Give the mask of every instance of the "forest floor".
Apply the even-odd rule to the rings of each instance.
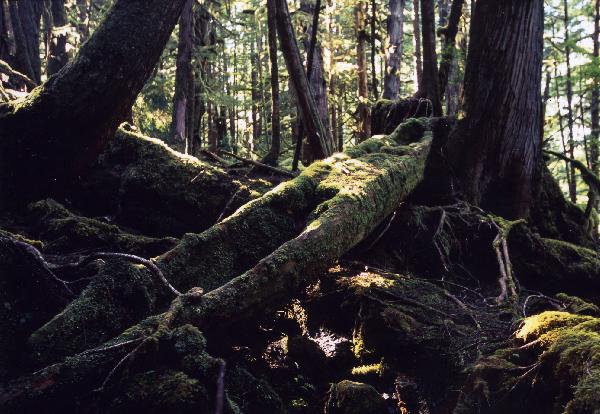
[[[504,413],[508,412],[591,413],[600,410],[600,258],[594,249],[544,237],[523,221],[509,222],[460,201],[448,206],[423,206],[417,193],[436,120],[410,119],[386,136],[378,136],[306,169],[300,176],[293,178],[181,155],[159,142],[122,128],[91,174],[65,197],[36,201],[23,210],[0,215],[0,411],[6,413],[45,412],[119,413],[136,410],[153,413]]]

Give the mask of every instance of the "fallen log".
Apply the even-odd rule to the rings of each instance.
[[[430,121],[426,119],[408,121],[388,136],[370,139],[356,147],[314,164],[295,179],[282,184],[262,197],[242,207],[233,215],[199,235],[186,235],[179,246],[156,260],[169,282],[181,292],[199,286],[208,292],[202,295],[198,289],[191,289],[172,303],[167,311],[142,323],[146,328],[128,329],[127,340],[155,341],[157,334],[190,323],[203,330],[221,328],[242,318],[249,318],[284,303],[299,293],[301,287],[313,281],[316,272],[324,269],[363,239],[407,197],[421,179],[430,140]],[[40,367],[100,344],[142,318],[165,309],[170,299],[164,289],[151,281],[156,279],[145,269],[128,265],[110,266],[83,294],[55,318],[30,337],[29,346]],[[82,378],[99,368],[82,356],[69,361],[78,360],[77,375]],[[57,396],[65,383],[57,378],[41,394]],[[8,390],[3,390],[0,404],[9,407],[15,403]],[[38,373],[43,376],[56,371],[55,367]],[[257,222],[261,231],[271,233],[255,235]],[[231,243],[239,243],[243,251],[239,252]],[[89,326],[90,330],[82,334],[81,326]],[[212,274],[215,279],[205,279],[206,274]],[[152,331],[147,328],[149,323],[156,327]],[[131,331],[145,334],[131,336]],[[135,300],[127,292],[134,293]]]

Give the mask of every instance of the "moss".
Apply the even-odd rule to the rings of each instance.
[[[76,251],[99,250],[128,253],[145,257],[152,257],[162,253],[175,246],[177,240],[172,238],[155,239],[141,235],[130,234],[123,231],[117,226],[98,220],[75,215],[60,204],[53,200],[49,199],[31,204],[28,208],[29,219],[34,225],[33,233],[36,237],[46,241],[44,248],[45,253],[71,253]]]
[[[331,386],[325,412],[328,414],[380,414],[388,411],[385,401],[375,388],[366,384],[345,380]]]
[[[352,368],[352,375],[357,376],[369,376],[373,374],[378,376],[382,374],[384,369],[382,363],[376,363],[374,364],[357,366]]]
[[[560,293],[555,295],[556,299],[560,301],[565,308],[564,310],[568,312],[577,314],[600,317],[600,308],[594,304],[577,297],[568,295],[564,293]]]
[[[594,317],[563,312],[549,311],[527,318],[520,329],[516,332],[517,346],[499,351],[493,356],[482,360],[474,369],[463,398],[459,405],[461,412],[468,412],[469,408],[481,405],[481,401],[488,401],[489,407],[482,412],[496,413],[505,412],[516,409],[550,413],[579,414],[595,412],[600,409],[600,320]]]
[[[214,224],[222,213],[229,214],[244,203],[265,193],[272,185],[264,180],[236,178],[222,169],[193,157],[176,152],[159,140],[147,137],[121,128],[87,178],[81,181],[72,201],[80,209],[94,215],[116,215],[116,221],[151,236],[173,236],[178,237],[187,232],[201,232]],[[229,202],[228,210],[224,211]]]

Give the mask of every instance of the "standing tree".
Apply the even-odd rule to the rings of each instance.
[[[413,0],[413,10],[414,16],[413,20],[414,50],[416,71],[417,87],[417,95],[421,92],[423,88],[423,65],[422,58],[421,35],[421,30],[420,26],[421,22],[419,8],[419,0]]]
[[[275,2],[276,7],[277,25],[281,48],[295,93],[305,129],[307,134],[309,143],[313,146],[317,159],[324,158],[332,154],[333,149],[326,138],[327,134],[320,118],[317,106],[308,81],[307,75],[302,63],[286,0],[268,0]]]
[[[403,30],[404,16],[405,0],[389,0],[389,15],[387,21],[386,67],[384,81],[383,98],[394,100],[398,98],[400,87],[400,68],[402,59],[403,47]]]
[[[465,79],[464,106],[466,116],[459,123],[452,134],[447,147],[451,171],[458,182],[454,183],[464,198],[494,212],[507,217],[527,217],[539,184],[541,160],[540,122],[541,78],[543,35],[543,0],[509,0],[501,2],[493,0],[478,0],[473,14]]]
[[[423,86],[422,95],[431,101],[434,116],[441,116],[442,112],[439,83],[436,48],[435,21],[434,0],[421,0],[422,29],[423,51]]]
[[[135,99],[152,72],[178,19],[185,0],[117,0],[92,37],[82,47],[72,63],[63,69],[60,76],[52,77],[39,89],[23,101],[0,105],[0,210],[9,201],[16,202],[39,198],[62,192],[85,172],[90,163],[96,159],[130,111]]]
[[[370,125],[371,125],[369,104],[367,63],[366,52],[366,43],[367,39],[366,26],[366,4],[364,0],[359,0],[355,6],[355,28],[357,36],[357,50],[356,48],[357,60],[358,92],[358,142],[363,141],[371,136]]]
[[[181,15],[179,25],[179,38],[176,65],[175,88],[173,100],[173,109],[171,129],[171,142],[176,144],[185,145],[186,149],[191,149],[191,139],[193,135],[194,91],[194,76],[192,62],[192,58],[194,34],[194,0],[187,0]]]
[[[52,29],[52,33],[48,49],[49,53],[47,65],[47,74],[50,76],[56,73],[68,62],[67,45],[67,33],[66,28],[68,21],[65,5],[65,0],[51,0]]]
[[[271,97],[272,104],[271,125],[271,146],[267,156],[263,159],[263,163],[276,165],[281,148],[281,134],[280,111],[279,70],[278,66],[277,47],[276,11],[274,2],[268,0],[267,5],[268,44],[269,48],[270,67]]]

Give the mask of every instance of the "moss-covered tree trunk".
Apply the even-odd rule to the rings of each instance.
[[[137,95],[150,75],[180,14],[185,0],[117,0],[89,41],[84,44],[76,57],[56,75],[24,100],[0,106],[0,197],[2,209],[8,201],[15,202],[38,198],[61,192],[84,173],[89,165],[105,147],[119,125],[126,117]]]

